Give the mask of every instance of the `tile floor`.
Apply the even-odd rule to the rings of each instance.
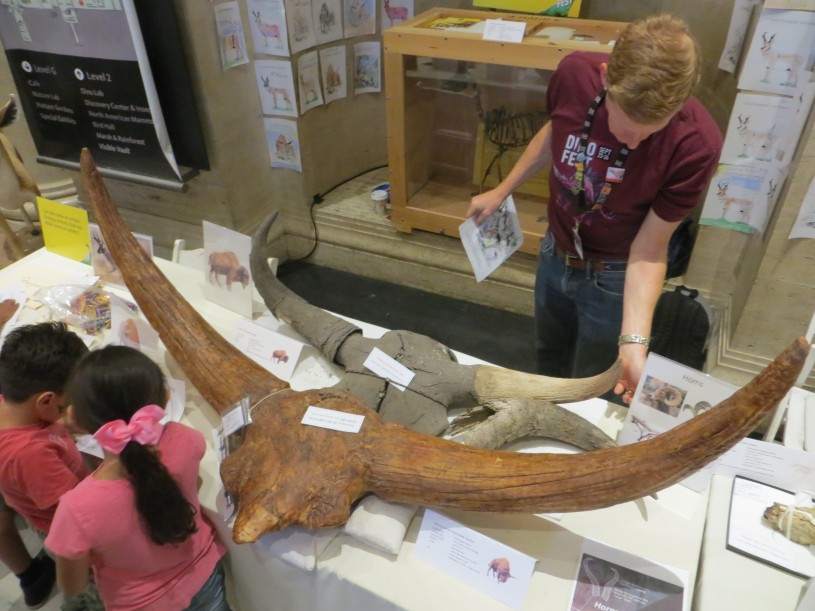
[[[18,579],[0,562],[0,610],[15,611],[22,611],[28,609],[24,602]],[[20,532],[27,547],[33,556],[37,554],[42,546],[39,536],[26,526],[21,526]],[[49,600],[44,606],[40,607],[40,611],[59,611],[63,598],[55,587]]]

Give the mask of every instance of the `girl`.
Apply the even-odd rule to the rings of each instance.
[[[137,350],[122,346],[109,346],[86,355],[77,365],[67,389],[77,427],[91,432],[104,451],[104,461],[94,473],[61,498],[46,545],[56,556],[58,584],[68,599],[84,590],[91,565],[101,597],[108,611],[147,609],[154,611],[177,611],[181,609],[215,611],[230,610],[225,597],[223,568],[220,559],[225,550],[201,512],[197,491],[199,467],[206,446],[201,432],[178,423],[160,424],[167,397],[164,377],[158,365]]]

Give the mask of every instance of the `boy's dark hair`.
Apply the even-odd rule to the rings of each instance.
[[[74,408],[74,417],[80,427],[93,434],[106,423],[120,419],[129,422],[134,413],[144,406],[153,404],[163,406],[166,402],[166,387],[163,373],[157,364],[137,350],[123,346],[108,346],[89,353],[77,364],[68,386],[68,396]],[[152,541],[159,545],[181,543],[197,530],[195,523],[195,509],[153,449],[131,440],[122,451],[119,458],[127,473],[135,494],[137,509]]]
[[[5,399],[13,403],[23,403],[37,393],[50,392],[62,394],[73,368],[82,356],[88,352],[88,348],[76,334],[68,330],[65,324],[57,322],[45,322],[17,327],[9,333],[0,350],[0,389]]]

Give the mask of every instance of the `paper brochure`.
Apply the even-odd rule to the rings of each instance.
[[[459,226],[462,243],[472,266],[478,282],[482,281],[494,271],[510,256],[519,249],[523,242],[523,235],[513,198],[510,196],[502,203],[501,207],[486,219],[479,227],[471,216]]]

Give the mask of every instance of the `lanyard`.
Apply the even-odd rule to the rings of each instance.
[[[577,198],[577,208],[578,214],[575,218],[575,223],[573,230],[576,252],[583,259],[582,243],[578,234],[581,221],[590,212],[600,209],[607,200],[613,188],[613,183],[621,182],[624,175],[624,165],[630,153],[629,147],[623,144],[613,164],[608,166],[605,179],[593,204],[589,205],[586,200],[585,183],[585,167],[588,162],[587,155],[588,141],[596,114],[598,109],[605,99],[606,92],[605,88],[597,94],[590,107],[586,118],[584,122],[576,157],[575,170],[575,183],[572,189]]]

